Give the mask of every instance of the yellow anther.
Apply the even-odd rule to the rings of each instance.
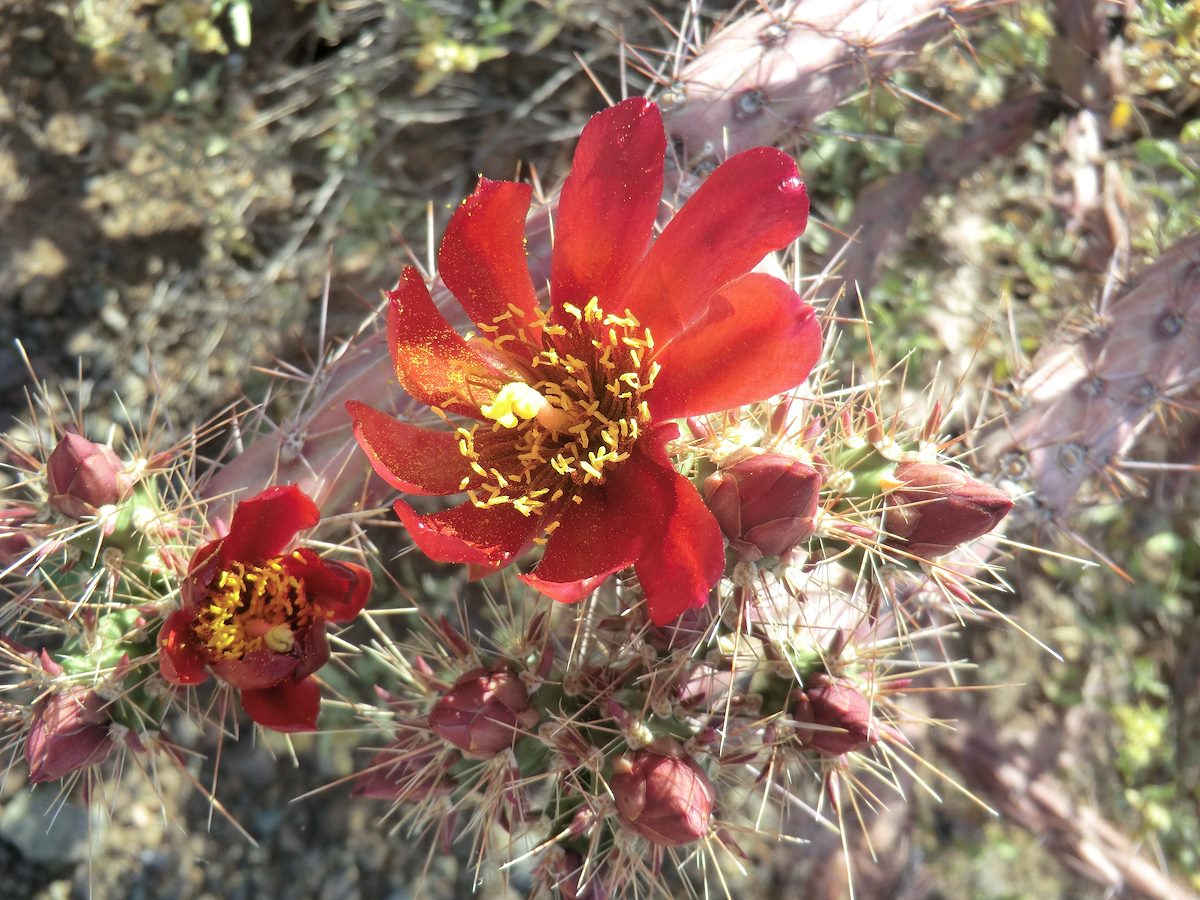
[[[195,631],[213,659],[240,659],[252,651],[291,652],[297,630],[312,622],[315,614],[307,599],[302,580],[289,574],[279,560],[270,560],[260,564],[250,564],[234,561],[214,579],[208,591],[207,600],[195,623]]]

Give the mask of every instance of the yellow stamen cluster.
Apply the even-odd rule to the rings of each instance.
[[[461,487],[478,508],[510,504],[525,516],[540,515],[564,502],[582,503],[579,487],[603,482],[607,468],[623,462],[651,417],[643,394],[652,387],[659,368],[650,358],[654,347],[651,335],[628,310],[623,316],[605,313],[594,296],[583,308],[564,303],[563,310],[576,321],[568,325],[555,324],[539,311],[536,324],[540,340],[530,340],[527,328],[503,330],[500,322],[525,315],[514,307],[490,323],[477,323],[478,329],[519,378],[503,385],[481,412],[494,423],[457,429],[460,453],[468,460],[475,475],[464,478]]]
[[[316,610],[307,598],[303,580],[288,573],[280,559],[272,559],[258,565],[234,561],[229,568],[220,572],[210,585],[205,601],[196,618],[194,630],[214,661],[243,658],[246,654],[258,650],[286,653],[292,649],[296,633],[312,623]]]

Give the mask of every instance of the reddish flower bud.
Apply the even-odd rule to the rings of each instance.
[[[37,542],[29,526],[35,519],[38,511],[34,507],[21,505],[0,509],[0,571],[26,554]]]
[[[708,833],[715,796],[714,787],[701,767],[678,747],[660,747],[656,749],[668,749],[669,755],[648,748],[624,755],[614,763],[610,784],[616,803],[618,818],[625,827],[660,846],[681,846],[700,839]]]
[[[111,448],[92,442],[80,434],[68,433],[60,440],[47,461],[47,479],[50,496],[50,505],[61,514],[76,519],[95,516],[101,506],[118,504],[128,493],[132,484],[122,462]]]
[[[368,769],[359,774],[355,781],[354,796],[418,803],[435,796],[447,794],[453,791],[455,784],[448,774],[449,761],[442,752],[442,746],[425,742],[420,734],[409,731],[377,753]]]
[[[912,462],[898,465],[893,476],[897,485],[887,496],[885,527],[892,543],[917,556],[926,557],[939,556],[992,530],[1012,510],[1013,502],[1002,490],[975,480],[962,470],[945,464]]]
[[[114,749],[109,733],[110,718],[104,710],[105,704],[94,692],[82,687],[72,687],[62,691],[57,691],[42,699],[35,705],[30,732],[26,740],[25,753],[31,783],[37,783],[59,779],[71,773],[99,763]]]
[[[483,669],[476,669],[460,677],[451,689],[438,700],[429,716],[429,728],[471,756],[486,757],[512,746],[519,735],[518,730],[527,731],[537,725],[540,717],[529,705],[527,691],[518,677],[504,670],[493,672]]]
[[[848,682],[836,680],[825,674],[820,674],[811,679],[805,690],[796,692],[793,714],[797,722],[815,724],[843,730],[838,731],[798,729],[799,740],[806,747],[831,755],[839,755],[862,750],[879,740],[879,729],[873,719],[870,702]]]
[[[773,452],[747,451],[736,455],[715,474],[706,479],[704,490],[706,501],[738,557],[746,562],[781,555],[813,535],[822,477],[815,468],[789,455]]]

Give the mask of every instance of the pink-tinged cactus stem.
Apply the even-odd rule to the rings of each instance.
[[[767,12],[747,16],[716,32],[695,59],[680,71],[668,94],[682,100],[666,112],[668,132],[682,143],[686,157],[692,161],[778,141],[790,132],[802,132],[817,118],[869,82],[883,78],[905,65],[928,43],[949,34],[966,21],[987,14],[990,5],[970,1],[947,3],[936,0],[850,0],[833,4],[824,0],[802,0],[778,4]]]
[[[1050,347],[1041,354],[1041,366],[1020,386],[1028,404],[1024,410],[1002,422],[983,448],[983,457],[1006,477],[1030,485],[1035,502],[1044,510],[1066,512],[1085,482],[1099,475],[1130,448],[1154,414],[1171,397],[1184,393],[1200,379],[1200,238],[1199,234],[1181,240],[1135,277],[1105,311],[1097,328],[1072,343]],[[1176,405],[1182,415],[1188,407]]]

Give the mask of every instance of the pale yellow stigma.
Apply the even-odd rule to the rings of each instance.
[[[292,650],[295,640],[294,631],[286,624],[278,624],[269,629],[263,636],[263,640],[267,648],[277,653],[287,653]]]
[[[480,410],[484,417],[508,429],[515,428],[522,421],[527,421],[535,418],[544,426],[554,431],[561,431],[571,424],[570,416],[548,403],[545,397],[534,388],[523,382],[509,382],[503,386],[493,403],[482,406]]]
[[[519,422],[535,418],[542,407],[547,405],[547,401],[541,394],[524,382],[509,382],[503,386],[493,403],[482,406],[480,410],[484,417],[496,422],[505,428],[515,428]]]

